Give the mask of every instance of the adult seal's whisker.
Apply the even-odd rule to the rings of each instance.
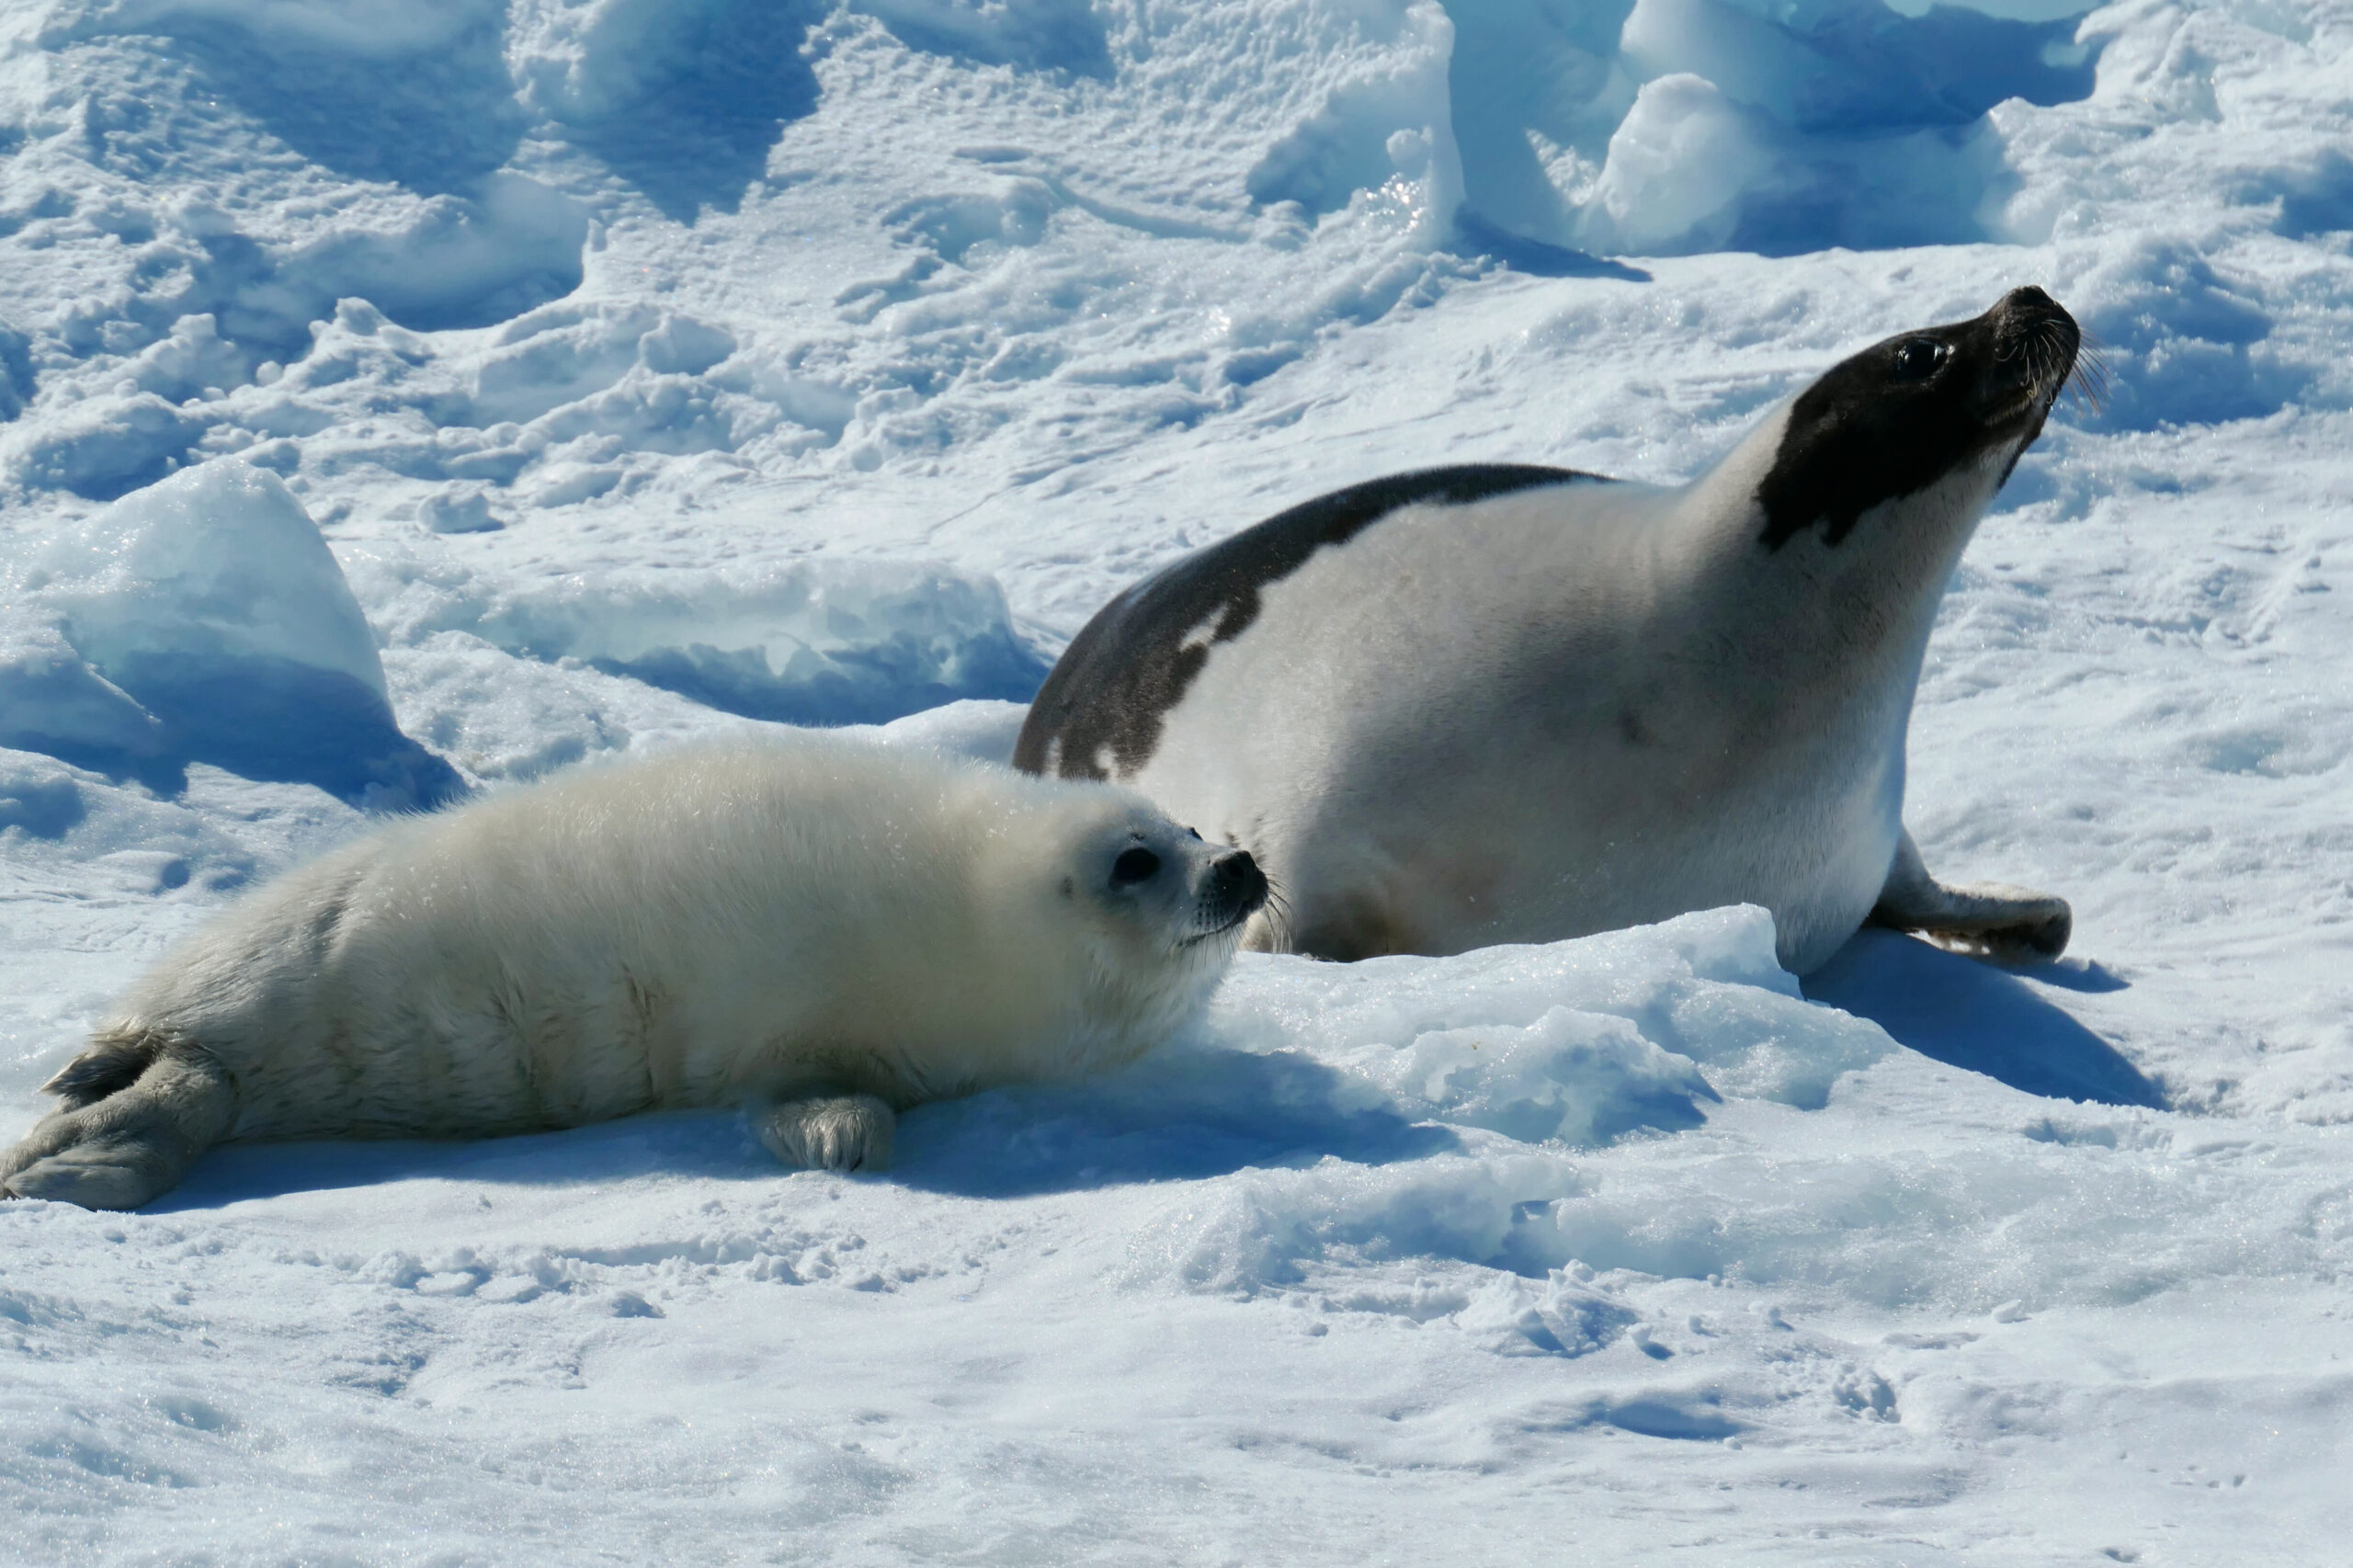
[[[2065,382],[2065,391],[2095,416],[2104,411],[2111,385],[2111,379],[2103,347],[2090,340],[2088,335],[2078,351]]]

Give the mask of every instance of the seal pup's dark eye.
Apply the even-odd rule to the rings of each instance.
[[[1156,875],[1161,867],[1161,858],[1150,849],[1134,847],[1124,851],[1117,857],[1112,867],[1112,881],[1115,885],[1130,885],[1146,881]]]
[[[1897,381],[1921,381],[1929,378],[1945,361],[1950,352],[1946,345],[1932,338],[1913,338],[1898,346],[1894,352],[1891,377]]]

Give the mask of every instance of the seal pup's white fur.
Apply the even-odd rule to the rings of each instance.
[[[173,1186],[200,1152],[221,1141],[331,1136],[476,1136],[572,1126],[653,1108],[758,1102],[762,1140],[789,1162],[845,1169],[887,1163],[896,1108],[1017,1080],[1078,1075],[1132,1059],[1202,1006],[1267,886],[1247,856],[1204,843],[1126,790],[1042,780],[914,751],[813,737],[681,752],[654,761],[579,769],[543,784],[389,826],[264,887],[183,943],[136,987],[90,1046],[45,1086],[65,1102],[0,1161],[0,1191],[107,1208],[132,1208]]]

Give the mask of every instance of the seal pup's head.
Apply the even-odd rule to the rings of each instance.
[[[1271,896],[1267,880],[1247,851],[1206,841],[1131,790],[1097,784],[998,774],[989,781],[995,790],[1014,785],[1031,827],[1004,839],[983,876],[999,889],[998,909],[1025,915],[1004,921],[999,936],[1025,949],[1013,965],[1037,983],[1050,968],[1063,971],[1058,984],[1078,1006],[1065,1049],[1072,1054],[1051,1075],[1087,1072],[1131,1058],[1169,1034],[1200,1011],[1242,942],[1245,926]]]
[[[1096,811],[1094,823],[1074,834],[1058,892],[1064,904],[1087,908],[1086,938],[1108,974],[1153,976],[1177,1013],[1189,1013],[1217,983],[1242,941],[1245,926],[1269,900],[1269,883],[1249,852],[1210,843],[1129,791],[1116,791]]]
[[[1775,553],[1803,535],[1834,551],[1846,544],[1860,524],[1888,503],[1918,501],[1900,509],[1972,524],[2042,427],[2052,403],[2076,369],[2082,334],[2071,316],[2038,287],[2015,289],[1978,318],[1898,334],[1841,362],[1802,392],[1754,438],[1770,446],[1771,460],[1754,493],[1762,517],[1756,542]]]
[[[1194,829],[1180,828],[1155,812],[1142,812],[1114,824],[1080,855],[1086,868],[1094,869],[1094,896],[1109,909],[1123,937],[1146,948],[1188,952],[1211,945],[1204,957],[1214,957],[1220,944],[1230,953],[1246,920],[1267,902],[1268,883],[1250,854],[1239,848],[1210,846]]]

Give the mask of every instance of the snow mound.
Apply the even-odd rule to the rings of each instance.
[[[1859,248],[2007,238],[1999,210],[2014,186],[1989,108],[2012,97],[2045,106],[2087,97],[2095,85],[2097,40],[2077,42],[2077,18],[2027,23],[1944,6],[1907,17],[1873,0],[1649,0],[1563,6],[1542,0],[1495,0],[1495,4],[1381,7],[1385,51],[1331,78],[1317,108],[1267,150],[1247,178],[1253,199],[1333,214],[1364,194],[1421,183],[1426,200],[1456,198],[1461,238],[1528,270],[1564,273],[1589,267],[1591,252],[1669,255],[1736,248],[1779,255],[1839,245]]]
[[[1086,1170],[1093,1180],[1151,1180],[1331,1158],[1368,1166],[1473,1150],[1518,1160],[1532,1151],[1604,1148],[1632,1135],[1694,1129],[1726,1093],[1812,1109],[1826,1102],[1833,1082],[1896,1049],[1876,1028],[1805,1002],[1774,960],[1771,916],[1745,907],[1694,914],[1663,925],[1537,947],[1502,947],[1445,959],[1383,959],[1343,967],[1289,957],[1243,955],[1197,1034],[1098,1084],[1003,1091],[915,1111],[900,1158],[911,1181],[996,1193],[1054,1188]],[[961,711],[891,727],[884,735],[907,744],[956,746],[984,756],[1008,739],[1014,710],[971,704]],[[1460,1239],[1430,1245],[1444,1256],[1468,1256]]]
[[[2011,187],[2001,135],[1985,112],[2006,98],[2047,105],[2084,98],[2093,90],[2097,47],[2075,42],[2076,20],[2024,23],[1944,6],[1907,17],[1873,0],[1652,0],[1573,7],[1514,0],[1453,9],[1458,33],[1450,65],[1453,115],[1469,206],[1495,227],[1539,241],[1596,252],[1667,255],[1734,248],[1779,255],[1838,245],[1863,248],[2004,238],[1997,207]]]
[[[599,0],[592,5],[528,4],[515,7],[510,57],[523,105],[553,119],[574,143],[595,154],[666,215],[689,222],[703,205],[732,211],[747,186],[759,177],[781,122],[804,118],[815,106],[819,90],[801,44],[824,10],[807,0],[691,0],[682,5],[646,4],[640,0]]]
[[[12,585],[15,616],[0,632],[0,744],[181,789],[188,762],[207,762],[251,778],[313,783],[348,800],[386,807],[430,806],[463,788],[452,768],[401,734],[390,705],[373,636],[332,553],[299,501],[274,474],[232,460],[191,469],[117,502],[31,553]]]
[[[2006,1301],[2120,1303],[2218,1275],[2289,1273],[2316,1267],[2329,1245],[2292,1220],[2302,1198],[2256,1195],[2264,1183],[2304,1181],[2309,1151],[2265,1148],[2239,1187],[2213,1186],[2209,1139],[2136,1107],[2062,1107],[2021,1096],[2018,1109],[1954,1129],[1926,1153],[1888,1116],[1891,1103],[1917,1096],[1920,1115],[1951,1097],[1932,1068],[1869,1022],[1804,1000],[1773,960],[1773,926],[1763,910],[1739,907],[1549,946],[1332,967],[1291,960],[1245,960],[1220,995],[1202,1038],[1091,1090],[1088,1103],[995,1096],[942,1110],[949,1135],[921,1159],[990,1173],[978,1189],[1214,1176],[1131,1236],[1121,1277],[1132,1290],[1182,1289],[1247,1297],[1305,1290],[1332,1309],[1456,1320],[1511,1351],[1576,1355],[1608,1342],[1624,1314],[1586,1286],[1596,1272],[1826,1290],[1880,1307],[1985,1312]],[[1460,1265],[1519,1278],[1437,1290],[1401,1282]],[[2268,1217],[2244,1233],[2203,1222],[2252,1206]],[[2086,1160],[2068,1151],[2143,1148],[2159,1158]],[[960,1187],[929,1170],[913,1184]],[[938,1134],[911,1121],[910,1146]]]
[[[1008,765],[1028,711],[1028,704],[989,699],[964,699],[914,714],[884,725],[876,733],[885,742],[919,747],[956,756]]]
[[[1556,1006],[1529,1026],[1490,1025],[1423,1032],[1403,1050],[1373,1048],[1380,1054],[1356,1064],[1368,1079],[1381,1084],[1401,1105],[1426,1106],[1433,1119],[1485,1128],[1528,1142],[1553,1139],[1574,1143],[1597,1142],[1634,1127],[1687,1125],[1699,1119],[1698,1103],[1721,1098],[1694,1064],[1649,1041],[1626,1019]]]
[[[1246,961],[1221,993],[1212,1016],[1217,1030],[1243,1050],[1302,1049],[1442,1119],[1509,1131],[1515,1136],[1594,1141],[1652,1121],[1637,1108],[1676,1106],[1669,1126],[1699,1119],[1686,1099],[1717,1097],[1694,1067],[1710,1069],[1719,1088],[1807,1108],[1820,1108],[1838,1074],[1873,1062],[1892,1046],[1878,1030],[1803,1003],[1796,983],[1774,960],[1771,915],[1745,905],[1557,944],[1490,948],[1449,959],[1392,958],[1338,966],[1292,960]]]
[[[1141,1244],[1133,1267],[1221,1290],[1251,1290],[1297,1278],[1302,1266],[1340,1251],[1369,1258],[1435,1256],[1542,1277],[1569,1260],[1552,1227],[1552,1206],[1589,1189],[1572,1150],[1699,1127],[1726,1096],[1818,1110],[1841,1075],[1870,1065],[1897,1049],[1875,1026],[1802,1001],[1794,980],[1776,964],[1770,915],[1743,907],[1694,914],[1656,926],[1541,946],[1489,949],[1448,959],[1385,959],[1340,967],[1291,959],[1244,960],[1215,1002],[1203,1042],[1225,1047],[1222,1061],[1172,1056],[1157,1072],[1194,1079],[1193,1095],[1272,1085],[1258,1164],[1305,1167],[1256,1176],[1226,1190],[1220,1205]],[[1164,1108],[1188,1097],[1178,1084],[1158,1082],[1149,1094]]]
[[[1018,635],[996,579],[937,563],[824,558],[750,568],[582,573],[518,588],[494,588],[464,569],[397,547],[353,551],[354,570],[373,603],[384,606],[392,639],[403,645],[457,631],[529,660],[572,662],[668,690],[730,714],[801,724],[879,723],[961,699],[1027,700],[1051,664]]]

